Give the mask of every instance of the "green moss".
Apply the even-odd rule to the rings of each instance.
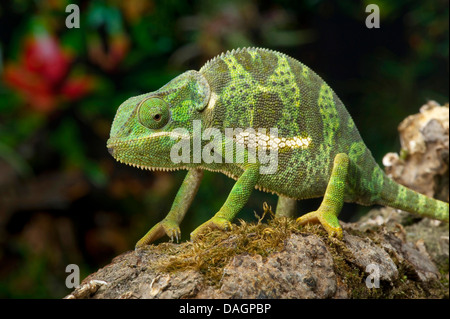
[[[445,287],[447,295],[446,298],[449,298],[449,294],[448,296],[449,290],[449,276],[448,278],[449,270],[449,259],[447,258],[442,257],[437,263],[439,271],[441,275],[441,279],[440,282],[443,287]]]
[[[218,286],[224,268],[234,256],[244,253],[252,255],[258,254],[265,257],[274,252],[281,251],[284,247],[284,241],[293,233],[299,233],[300,229],[294,220],[286,218],[270,218],[267,224],[262,222],[267,214],[273,215],[271,208],[265,204],[263,215],[259,218],[257,223],[248,223],[239,219],[239,225],[235,225],[231,231],[227,232],[214,230],[201,234],[195,242],[190,242],[184,243],[182,251],[168,250],[169,258],[162,260],[159,266],[160,270],[171,272],[189,269],[193,269],[202,273],[210,285]]]

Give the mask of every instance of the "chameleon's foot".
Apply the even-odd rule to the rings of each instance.
[[[137,242],[135,247],[138,248],[149,244],[162,237],[166,234],[172,242],[175,239],[177,243],[181,237],[181,232],[179,226],[174,222],[166,220],[162,220],[162,221],[158,223],[149,230],[146,235]]]
[[[319,209],[319,210],[312,212],[306,214],[298,218],[297,221],[301,226],[308,223],[316,223],[320,222],[320,223],[325,229],[329,235],[329,237],[335,237],[339,239],[343,239],[343,232],[338,220],[335,214],[329,212],[323,211]]]
[[[214,217],[197,227],[190,235],[192,241],[195,241],[201,233],[211,229],[230,230],[232,229],[232,225],[229,220],[226,219],[221,217],[214,216]]]

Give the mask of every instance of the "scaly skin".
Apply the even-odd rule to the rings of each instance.
[[[204,169],[223,173],[237,181],[224,204],[216,215],[192,232],[191,238],[195,238],[207,228],[230,229],[232,220],[247,202],[253,188],[278,194],[279,200],[276,215],[293,217],[295,208],[295,200],[324,196],[324,200],[317,211],[304,215],[298,219],[299,223],[320,222],[331,236],[342,237],[342,231],[337,218],[344,202],[355,202],[363,205],[382,204],[448,222],[449,204],[419,194],[400,185],[388,178],[377,164],[362,140],[354,123],[341,101],[328,85],[308,67],[286,55],[265,49],[245,48],[225,53],[209,61],[198,71],[187,71],[174,79],[157,91],[130,98],[120,106],[115,117],[107,145],[112,155],[121,162],[141,168],[165,170],[187,169],[189,172],[175,199],[171,210],[165,219],[156,225],[138,242],[137,247],[148,244],[164,235],[177,239],[180,235],[179,225],[195,195],[201,179],[200,171]],[[228,128],[278,129],[278,139],[270,133],[259,135],[256,147],[244,139],[232,138],[233,148],[239,144],[247,146],[241,153],[233,149],[233,156],[243,155],[245,160],[239,163],[225,159],[226,141],[220,142],[215,150],[221,161],[212,163],[194,151],[189,152],[189,162],[174,162],[170,155],[179,141],[186,141],[195,151],[195,146],[207,147],[210,140],[195,140],[195,121],[200,121],[202,129],[215,128],[225,135]],[[275,174],[260,174],[260,161],[251,162],[249,152],[252,147],[257,150],[270,145],[265,142],[275,144],[278,150],[278,165]]]

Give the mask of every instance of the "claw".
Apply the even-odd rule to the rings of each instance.
[[[148,233],[137,242],[136,247],[137,248],[147,245],[162,237],[166,235],[170,238],[170,242],[173,242],[175,236],[178,244],[181,233],[178,224],[169,220],[163,220],[152,227]]]
[[[336,216],[328,213],[319,209],[319,210],[312,212],[306,214],[300,217],[296,221],[301,225],[309,223],[313,224],[319,222],[325,229],[330,237],[334,237],[339,239],[343,239],[343,232],[341,227]]]
[[[179,243],[181,236],[181,232],[177,229],[172,229],[170,233],[170,242],[174,242]]]
[[[195,241],[201,233],[202,233],[209,229],[219,229],[223,230],[228,231],[232,229],[232,225],[230,221],[224,218],[215,216],[212,218],[198,227],[190,234],[191,240],[191,241]]]

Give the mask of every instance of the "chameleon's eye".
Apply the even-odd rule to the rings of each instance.
[[[169,119],[169,108],[167,103],[161,99],[154,97],[142,101],[138,108],[138,117],[139,121],[142,125],[151,129],[157,129],[161,128],[166,125]]]

